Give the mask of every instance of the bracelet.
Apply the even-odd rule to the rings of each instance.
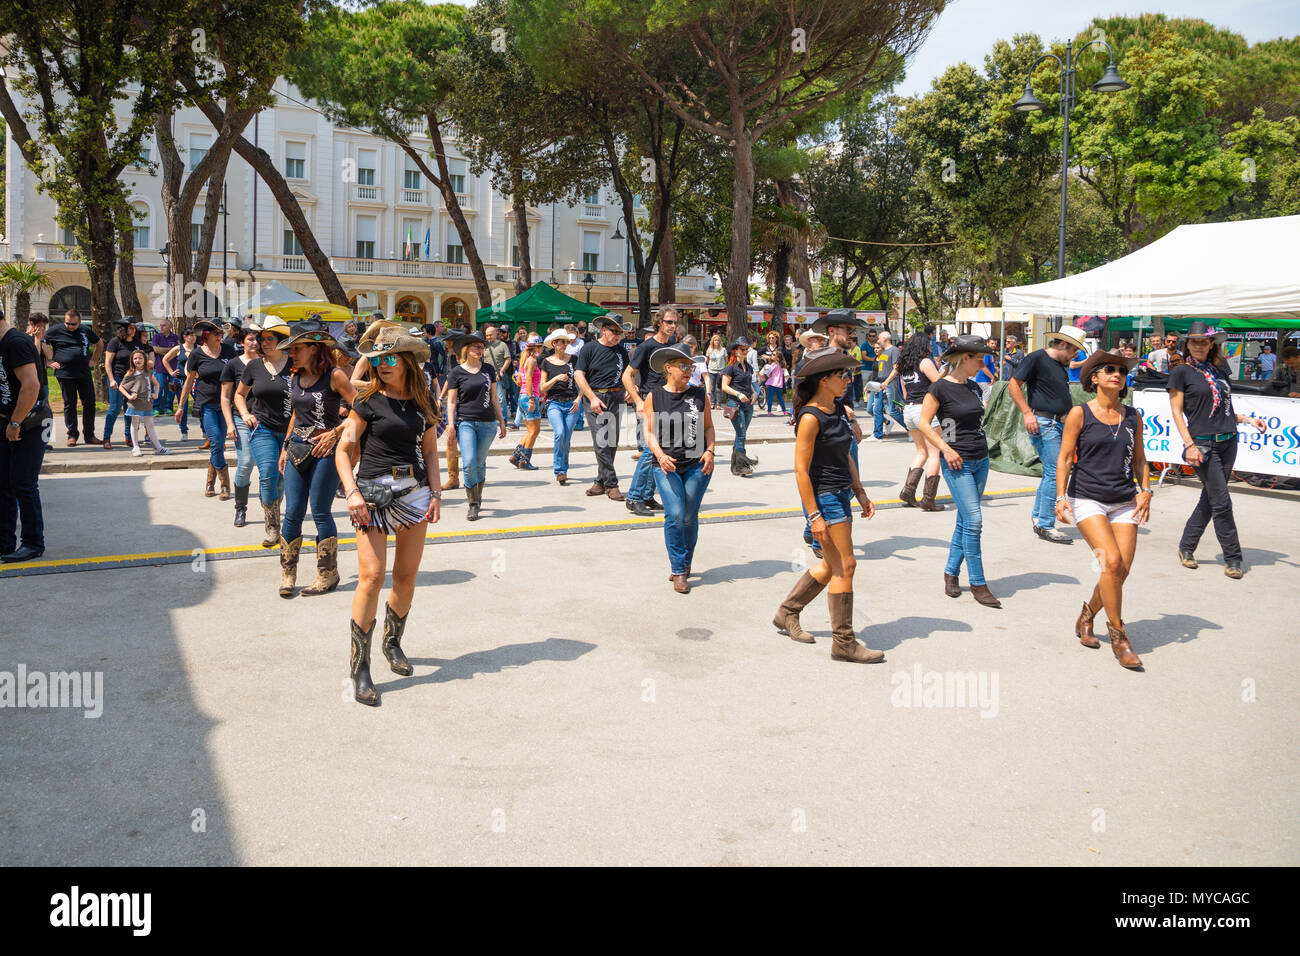
[[[1055,500],[1055,501],[1059,502],[1063,500],[1068,500],[1068,495],[1058,495]]]
[[[431,487],[430,492],[431,497],[434,499],[440,500],[442,496],[442,488],[432,489]]]
[[[814,521],[822,517],[822,512],[818,510],[809,515],[807,520],[810,526],[813,521]]]
[[[359,489],[355,487],[345,495],[345,499],[350,498],[352,494],[360,494]]]

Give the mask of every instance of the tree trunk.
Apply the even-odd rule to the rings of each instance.
[[[122,231],[119,238],[120,254],[118,270],[118,284],[123,306],[129,315],[141,315],[140,299],[136,283],[133,258],[133,249],[134,231],[129,229]]]
[[[435,176],[425,168],[425,173],[438,187],[453,223],[462,242],[462,246],[476,289],[480,308],[491,306],[491,292],[487,282],[484,265],[479,255],[473,233],[463,213],[456,195],[451,186],[444,143],[442,139],[440,121],[436,115],[429,113],[426,117],[429,133],[433,143],[433,153],[437,162],[439,173]],[[472,328],[477,326],[471,316]]]
[[[512,206],[515,219],[516,235],[516,243],[519,250],[519,273],[515,283],[515,291],[517,295],[529,289],[533,283],[531,272],[530,245],[529,241],[530,231],[527,218],[526,202],[523,197],[524,189],[522,169],[517,166],[511,169]]]
[[[785,304],[788,276],[788,268],[790,256],[790,246],[783,242],[777,249],[774,256],[773,273],[773,322],[779,332],[784,326],[786,308]]]
[[[91,294],[91,326],[104,342],[111,340],[114,332],[113,319],[113,278],[115,269],[116,247],[112,219],[106,216],[103,209],[95,204],[88,204],[87,228],[90,241],[85,247]],[[108,396],[105,379],[101,367],[93,371],[99,400],[106,401]]]
[[[676,299],[675,276],[675,251],[672,238],[671,227],[664,231],[657,261],[659,276],[658,301],[662,304],[674,303]],[[656,193],[654,213],[655,221],[659,221],[662,203],[662,198]]]
[[[743,110],[733,109],[732,121],[736,134],[733,155],[734,160],[731,258],[724,288],[728,316],[727,335],[729,342],[744,335],[751,257],[754,180],[753,145],[745,124]]]
[[[224,178],[228,162],[222,162],[209,180],[204,210],[204,219],[200,234],[200,242],[193,268],[193,279],[201,286],[206,286],[211,263],[214,239],[218,228],[223,197]],[[222,302],[225,303],[225,294],[223,289]]]
[[[26,291],[20,291],[15,294],[14,325],[20,332],[26,332],[29,320],[31,295]]]

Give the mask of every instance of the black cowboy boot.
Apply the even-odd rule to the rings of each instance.
[[[409,614],[399,617],[393,609],[386,603],[385,625],[381,648],[393,672],[402,676],[412,675],[412,667],[401,648],[400,643]]]
[[[363,631],[355,621],[350,621],[351,634],[350,676],[352,680],[355,700],[373,707],[378,704],[379,697],[370,677],[370,656],[371,642],[375,624],[373,620],[368,630]]]
[[[234,490],[235,508],[234,526],[242,528],[247,524],[247,511],[250,486],[235,486]]]

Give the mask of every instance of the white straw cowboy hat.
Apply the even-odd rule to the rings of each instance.
[[[419,363],[423,363],[429,359],[430,351],[428,344],[423,339],[411,334],[405,326],[384,319],[371,324],[358,342],[357,349],[362,357],[370,358],[403,352],[411,352]]]
[[[573,341],[577,336],[562,329],[556,329],[549,333],[545,339],[543,344],[549,346],[555,341],[562,339],[569,342]]]
[[[814,338],[821,339],[824,345],[828,338],[824,331],[820,332],[810,328],[800,333],[798,341],[806,350],[812,348],[811,341]]]
[[[1081,350],[1086,350],[1084,331],[1076,326],[1067,325],[1056,331],[1047,333],[1046,339],[1049,344],[1056,339],[1063,340]]]

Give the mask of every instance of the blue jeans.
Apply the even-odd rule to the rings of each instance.
[[[250,446],[250,430],[241,417],[235,416],[234,420],[236,435],[236,445],[237,461],[234,482],[234,487],[248,487],[251,482],[251,475],[254,461]]]
[[[733,445],[733,454],[738,453],[744,456],[745,450],[745,438],[753,413],[753,403],[739,403],[734,398],[729,401],[727,405],[737,407],[737,413],[731,421],[735,434]]]
[[[173,409],[172,404],[174,397],[166,388],[169,377],[161,368],[156,368],[153,375],[158,387],[158,395],[154,403],[154,410],[156,414],[172,413]]]
[[[789,414],[785,402],[783,388],[778,386],[768,385],[766,387],[767,406],[766,410],[770,413],[774,402],[779,401],[783,413]]]
[[[940,457],[940,468],[957,509],[957,516],[945,570],[945,574],[958,575],[964,558],[967,568],[969,582],[972,586],[985,584],[980,541],[982,530],[982,512],[980,501],[989,473],[990,459],[986,456],[977,460],[964,459],[960,471],[951,470],[944,459]]]
[[[1053,528],[1055,524],[1055,510],[1057,462],[1061,446],[1062,424],[1051,418],[1037,416],[1039,430],[1037,435],[1030,433],[1029,438],[1040,460],[1042,467],[1042,477],[1038,487],[1033,510],[1033,520],[1036,526],[1042,528]]]
[[[316,530],[317,541],[338,536],[332,511],[339,482],[334,456],[330,454],[323,458],[309,456],[301,466],[295,466],[292,461],[286,460],[283,483],[285,500],[281,534],[285,542],[301,538],[303,522],[309,503]]]
[[[504,378],[499,378],[495,384],[499,404],[503,419],[509,421],[509,381]]]
[[[497,422],[462,421],[457,424],[457,440],[460,453],[463,478],[465,488],[469,489],[485,481],[486,460],[491,443],[498,432]]]
[[[188,436],[189,412],[190,408],[190,400],[189,396],[180,396],[179,399],[182,402],[181,407],[182,416],[179,424],[182,439],[186,439]]]
[[[109,391],[109,407],[105,416],[102,433],[102,438],[111,441],[114,427],[120,414],[124,420],[124,441],[129,441],[130,435],[130,423],[123,414],[126,403],[126,398],[121,392],[114,389]]]
[[[656,482],[653,473],[656,469],[655,457],[645,442],[643,431],[644,425],[642,418],[637,416],[637,441],[641,454],[636,464],[627,496],[628,500],[641,501],[648,501],[653,498]]]
[[[893,384],[888,391],[883,390],[871,392],[868,406],[874,421],[873,436],[878,439],[883,437],[883,429],[886,413],[905,428],[901,415],[894,407],[893,400],[895,396],[893,392]]]
[[[278,470],[278,459],[286,436],[259,425],[256,429],[252,430],[249,441],[253,458],[259,472],[259,499],[264,506],[274,505],[278,501],[281,491],[281,477]],[[286,461],[286,472],[293,466]]]
[[[46,449],[44,427],[36,427],[20,433],[18,440],[12,442],[0,436],[0,553],[7,554],[17,550],[19,542],[19,524],[21,521],[21,544],[44,552],[43,515],[38,484],[40,471]]]
[[[692,561],[698,537],[700,507],[711,476],[703,473],[702,462],[696,461],[669,473],[655,466],[652,471],[653,479],[664,505],[664,535],[672,574],[685,574]]]
[[[199,406],[199,413],[203,432],[211,444],[210,464],[217,469],[224,469],[227,464],[224,454],[224,446],[227,434],[226,421],[218,402],[211,402]]]
[[[567,474],[570,443],[579,413],[577,401],[571,400],[566,402],[548,401],[545,406],[546,414],[553,431],[553,474]]]

